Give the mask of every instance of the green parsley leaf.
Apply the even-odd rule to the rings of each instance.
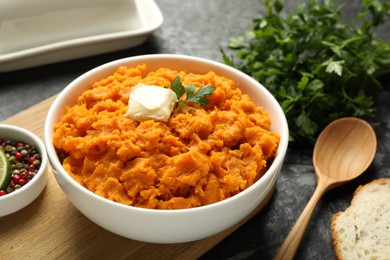
[[[186,89],[186,98],[184,102],[192,102],[197,103],[201,105],[205,105],[209,104],[209,100],[204,97],[209,96],[213,93],[213,92],[215,89],[215,87],[211,86],[201,86],[195,93],[195,88],[197,88],[193,85],[189,85]]]
[[[216,87],[212,86],[201,86],[196,92],[196,86],[191,84],[188,86],[183,86],[180,79],[180,76],[177,76],[171,84],[171,88],[173,92],[175,92],[176,95],[178,100],[185,94],[186,94],[184,101],[178,101],[177,106],[178,107],[182,107],[189,104],[190,103],[197,103],[201,105],[205,105],[209,104],[209,100],[204,97],[211,96]]]
[[[171,88],[173,92],[175,92],[176,95],[178,100],[183,96],[186,91],[184,86],[182,84],[179,76],[177,76],[171,84]]]
[[[330,73],[334,72],[335,73],[339,76],[342,76],[342,69],[343,71],[342,63],[343,65],[344,61],[335,61],[331,60],[327,62],[326,63],[326,72]]]

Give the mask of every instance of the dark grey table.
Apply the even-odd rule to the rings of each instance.
[[[265,11],[261,0],[189,0],[185,1],[175,0],[156,0],[164,15],[164,25],[151,35],[143,45],[121,51],[65,62],[7,73],[0,73],[0,121],[5,119],[59,92],[74,79],[83,73],[101,64],[117,59],[130,56],[155,53],[170,53],[191,55],[221,61],[220,47],[225,47],[229,37],[241,35],[252,19]],[[315,182],[311,158],[313,152],[309,149],[290,145],[287,157],[276,186],[276,190],[271,200],[261,212],[214,248],[204,255],[202,259],[271,259],[295,222],[314,190]],[[368,120],[376,131],[378,142],[377,154],[374,162],[364,175],[346,185],[329,192],[323,197],[315,211],[296,257],[298,259],[334,259],[330,227],[330,222],[333,214],[346,208],[349,204],[354,190],[360,185],[380,177],[390,177],[390,107],[388,102],[390,98],[390,76],[381,79],[385,87],[377,102],[378,109],[377,116]],[[285,1],[284,13],[294,9],[299,0]],[[380,31],[383,39],[390,40],[390,25],[386,24]],[[356,6],[348,2],[346,14],[353,13]]]

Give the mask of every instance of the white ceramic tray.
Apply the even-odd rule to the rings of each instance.
[[[110,1],[102,0],[69,0],[65,1],[59,0],[5,0],[0,2],[0,72],[6,72],[21,69],[109,52],[134,47],[143,43],[151,32],[159,28],[163,22],[163,17],[161,12],[154,0],[114,0]],[[32,3],[34,7],[28,8]]]

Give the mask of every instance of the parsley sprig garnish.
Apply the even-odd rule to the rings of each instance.
[[[209,100],[204,97],[211,96],[216,87],[212,86],[208,86],[202,85],[196,92],[196,86],[192,84],[188,85],[189,86],[184,86],[181,81],[180,76],[177,76],[171,84],[171,88],[172,90],[176,95],[178,100],[177,107],[182,107],[191,103],[197,103],[201,105],[205,105],[209,104]],[[181,97],[185,94],[186,95],[184,100],[180,101]]]
[[[221,48],[224,62],[248,74],[261,83],[274,95],[281,105],[287,117],[292,140],[313,144],[319,132],[330,122],[340,117],[347,116],[356,116],[361,117],[374,115],[375,110],[375,98],[381,89],[382,85],[379,80],[379,76],[390,72],[390,43],[377,38],[374,34],[374,28],[389,21],[390,15],[390,5],[388,0],[363,0],[355,21],[344,22],[341,11],[343,6],[332,0],[323,1],[315,0],[308,0],[306,4],[299,5],[296,11],[287,16],[282,13],[283,6],[281,0],[263,0],[266,10],[264,14],[253,20],[251,26],[243,36],[233,37],[228,41],[228,48],[233,51],[231,57]],[[349,8],[349,4],[345,3],[344,8]]]

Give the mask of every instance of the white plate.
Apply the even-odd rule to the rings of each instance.
[[[78,58],[129,48],[142,44],[147,38],[149,34],[160,27],[163,21],[163,17],[161,12],[154,0],[114,0],[110,1],[102,0],[69,0],[65,1],[59,0],[18,0],[8,1],[0,1],[0,72],[4,72]],[[27,6],[33,4],[35,8]]]

